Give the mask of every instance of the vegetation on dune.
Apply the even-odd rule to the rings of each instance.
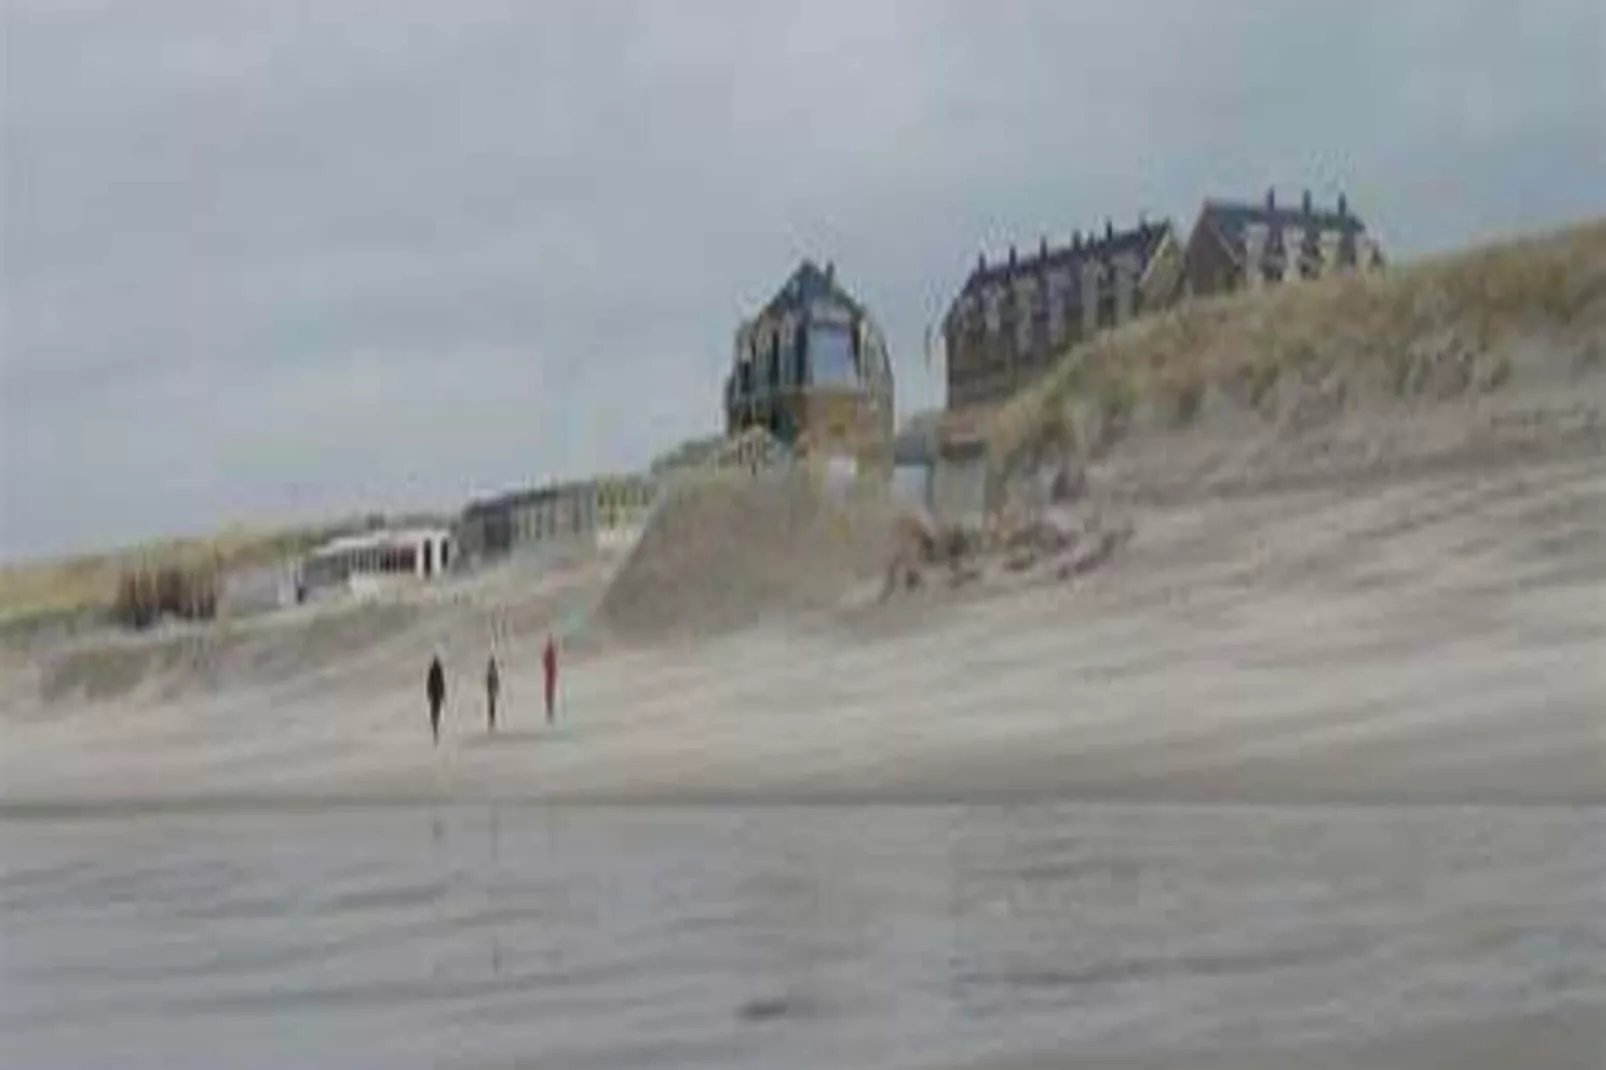
[[[0,566],[0,624],[19,625],[109,614],[121,620],[135,589],[143,593],[134,601],[149,600],[164,574],[170,593],[176,584],[201,590],[209,583],[217,589],[224,573],[292,560],[330,538],[385,526],[448,526],[451,518],[431,513],[397,514],[372,513],[339,521],[271,529],[232,527],[212,536],[160,540],[113,551]]]
[[[205,588],[199,578],[212,575],[222,570],[268,564],[296,555],[350,525],[263,531],[235,529],[210,538],[174,539],[107,553],[0,567],[0,620],[11,621],[110,611],[119,621],[137,605],[155,600],[160,576],[165,575],[169,595],[179,587]],[[177,582],[175,576],[190,577]]]
[[[1539,338],[1580,372],[1606,364],[1606,219],[1551,233],[1425,260],[1368,276],[1342,276],[1195,301],[1151,315],[1070,350],[1043,378],[999,407],[990,419],[989,444],[994,467],[1004,472],[1051,444],[1066,444],[1086,456],[1136,418],[1158,427],[1191,425],[1205,411],[1213,395],[1265,420],[1289,419],[1316,400],[1333,413],[1365,396],[1407,401],[1501,390],[1515,378],[1523,346]]]
[[[220,585],[219,570],[214,564],[202,562],[185,566],[167,565],[130,568],[121,575],[111,612],[113,621],[126,627],[144,628],[159,622],[164,616],[187,620],[209,620],[215,617]]]

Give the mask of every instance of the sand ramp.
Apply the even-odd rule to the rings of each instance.
[[[894,511],[884,494],[854,490],[835,495],[804,469],[791,469],[752,476],[724,475],[693,479],[668,491],[630,557],[624,562],[598,607],[598,623],[615,637],[636,641],[697,636],[733,630],[769,617],[839,605],[857,584],[880,575],[890,557],[894,536]]]

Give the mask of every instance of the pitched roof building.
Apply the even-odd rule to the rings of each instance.
[[[996,403],[1031,383],[1075,344],[1135,317],[1187,298],[1348,271],[1375,271],[1385,263],[1379,245],[1341,194],[1332,208],[1315,206],[1307,191],[1298,203],[1280,204],[1271,190],[1261,203],[1207,199],[1185,242],[1169,222],[1145,223],[1120,232],[1107,222],[1102,234],[1074,234],[1070,243],[1052,249],[1044,240],[1034,255],[1022,256],[1012,247],[1006,259],[991,263],[981,258],[946,313],[942,326],[947,358],[947,406],[950,410]]]
[[[946,351],[948,408],[996,403],[1033,381],[1071,346],[1167,300],[1175,290],[1183,249],[1171,223],[1141,221],[1133,229],[1117,230],[1107,220],[1103,234],[1073,234],[1070,242],[1052,249],[1044,238],[1035,254],[1021,257],[1013,247],[1005,260],[990,264],[982,257],[949,307],[942,326]]]
[[[1188,239],[1178,296],[1208,295],[1345,271],[1371,271],[1380,269],[1384,262],[1380,248],[1341,193],[1333,209],[1314,205],[1308,190],[1296,204],[1280,203],[1271,189],[1260,203],[1206,199]]]
[[[736,332],[731,371],[723,384],[727,434],[733,436],[759,426],[788,448],[853,453],[863,459],[890,459],[894,399],[892,370],[883,334],[867,310],[838,284],[833,264],[822,268],[806,259],[756,315],[740,324]]]

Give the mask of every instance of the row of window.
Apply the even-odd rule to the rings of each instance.
[[[857,333],[846,325],[818,324],[806,329],[799,327],[788,344],[783,344],[779,332],[771,334],[766,352],[749,352],[749,359],[737,361],[732,387],[738,397],[799,386],[815,386],[856,388],[860,383],[861,354]]]
[[[1053,352],[1079,339],[1083,331],[1083,308],[1056,303],[1046,310],[1027,315],[1012,315],[1006,320],[1002,317],[986,322],[971,321],[963,325],[955,340],[961,354],[974,351],[996,353],[996,359],[1003,359],[1005,350],[987,344],[990,339],[1000,337],[1013,340],[1013,353],[1032,354],[1043,348]],[[1100,330],[1115,326],[1123,318],[1121,306],[1113,294],[1100,298],[1095,310],[1094,329]],[[1141,304],[1134,293],[1131,306],[1126,312],[1126,317],[1136,315]]]
[[[304,584],[318,586],[343,582],[353,575],[408,575],[427,574],[437,568],[444,569],[449,561],[448,545],[441,541],[436,548],[437,560],[433,560],[429,545],[422,546],[409,544],[374,546],[322,554],[309,558],[302,567],[301,574]],[[425,557],[421,563],[420,553]]]
[[[1073,295],[1070,290],[1052,291],[1047,299],[1034,287],[1016,291],[1012,296],[1001,290],[989,290],[979,299],[971,298],[962,310],[961,323],[974,326],[978,323],[989,333],[998,333],[1006,320],[1012,323],[1029,322],[1032,316],[1044,317],[1052,324],[1063,324],[1067,319],[1079,320],[1084,313],[1085,301],[1080,293]],[[1115,309],[1125,300],[1136,306],[1142,295],[1135,285],[1129,283],[1123,286],[1100,287],[1095,304],[1102,314],[1104,308]]]
[[[652,489],[648,486],[625,485],[616,487],[599,487],[595,499],[585,497],[561,502],[550,502],[537,507],[517,510],[513,513],[511,537],[518,542],[538,541],[562,535],[579,535],[593,529],[598,523],[605,528],[619,527],[638,518],[652,505]]]
[[[995,285],[987,287],[981,294],[970,294],[962,300],[961,315],[968,320],[980,314],[988,323],[996,323],[1003,315],[1004,306],[1011,303],[1017,309],[1036,311],[1046,308],[1075,309],[1082,307],[1084,292],[1096,288],[1097,298],[1103,300],[1117,299],[1121,293],[1135,291],[1139,270],[1138,265],[1123,260],[1112,264],[1089,264],[1097,271],[1073,277],[1062,271],[1056,271],[1042,279],[1029,275],[1018,276],[1013,285]]]
[[[517,510],[513,516],[513,538],[520,542],[536,541],[558,535],[579,534],[585,530],[585,510],[576,507],[576,503],[567,502],[560,508],[555,503],[532,509]]]
[[[597,509],[602,510],[616,510],[641,509],[650,506],[654,495],[653,486],[645,483],[626,483],[619,485],[602,485],[597,488]]]
[[[1288,249],[1295,249],[1303,259],[1315,262],[1336,264],[1344,261],[1344,234],[1336,230],[1315,232],[1298,227],[1289,227],[1277,231],[1279,255],[1284,255]],[[1243,242],[1246,252],[1252,252],[1258,247],[1263,254],[1272,252],[1271,238],[1274,232],[1270,227],[1263,224],[1249,224],[1245,229]],[[1358,253],[1365,244],[1365,236],[1357,236],[1351,239],[1352,253]]]
[[[1335,267],[1341,268],[1345,266],[1341,262],[1330,266],[1321,260],[1308,257],[1300,257],[1292,266],[1281,254],[1271,254],[1262,257],[1259,263],[1261,277],[1268,281],[1282,281],[1290,278],[1290,267],[1296,267],[1295,273],[1301,280],[1313,280],[1332,272]]]

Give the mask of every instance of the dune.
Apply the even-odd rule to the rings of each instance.
[[[991,422],[994,469],[1016,500],[1049,468],[1078,465],[1090,503],[1122,503],[1134,535],[1100,569],[1062,579],[875,603],[854,596],[886,566],[892,511],[874,496],[836,501],[803,476],[689,481],[663,503],[631,557],[550,574],[513,570],[403,606],[272,624],[7,652],[1,703],[0,804],[7,808],[493,797],[563,800],[949,800],[1048,797],[1231,802],[1606,804],[1606,298],[1606,224],[1401,268],[1373,280],[1335,280],[1196,305],[1139,322],[1079,351]],[[422,702],[422,666],[432,648],[444,652],[452,682],[446,741],[432,749]],[[560,723],[549,730],[538,715],[541,640],[563,630]],[[504,657],[505,731],[486,736],[476,681],[493,644]]]
[[[600,601],[596,621],[610,636],[637,642],[726,633],[768,618],[835,606],[858,585],[881,574],[892,548],[893,511],[886,495],[859,487],[834,496],[814,473],[787,468],[755,476],[712,474],[675,483],[655,510],[643,534]]]
[[[1208,471],[1204,490],[1234,479],[1302,468],[1307,476],[1332,476],[1344,468],[1380,470],[1377,452],[1324,456],[1330,437],[1354,441],[1392,420],[1409,428],[1426,409],[1437,417],[1436,434],[1396,435],[1395,450],[1413,457],[1463,452],[1488,433],[1478,411],[1489,404],[1537,395],[1547,404],[1579,382],[1596,380],[1606,365],[1606,219],[1409,265],[1378,275],[1340,276],[1252,293],[1200,300],[1142,318],[1072,350],[1035,385],[1012,398],[987,420],[993,464],[1005,475],[1028,469],[1046,453],[1100,454],[1120,440],[1125,454],[1159,454],[1172,473],[1127,471],[1128,478],[1195,483]],[[1216,432],[1211,457],[1199,458],[1189,433]],[[1192,467],[1175,463],[1183,451],[1196,455]],[[1315,448],[1288,448],[1306,438]],[[1238,446],[1229,458],[1220,447]]]
[[[166,567],[184,570],[205,567],[241,568],[274,563],[356,525],[352,523],[265,531],[240,526],[212,536],[161,540],[112,552],[87,554],[61,559],[0,565],[0,625],[23,634],[42,628],[78,625],[110,610],[116,598],[120,579],[131,573],[150,572]]]

